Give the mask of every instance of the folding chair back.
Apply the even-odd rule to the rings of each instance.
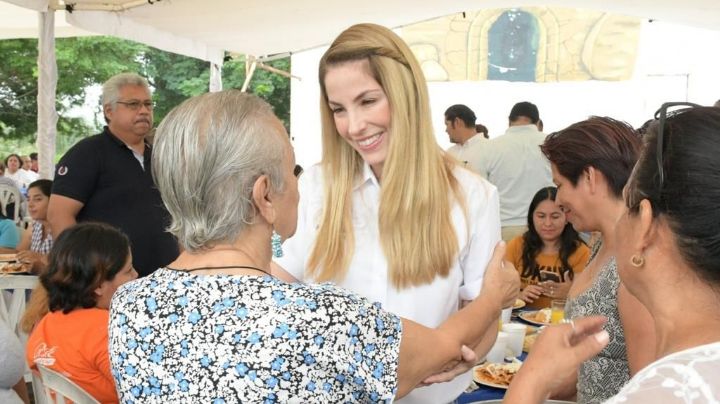
[[[19,322],[21,317],[25,310],[28,291],[33,290],[38,283],[38,277],[27,275],[8,275],[0,274],[0,314],[0,320],[5,322],[16,334],[24,345],[27,341],[27,335],[21,332],[19,328]]]
[[[64,404],[66,400],[70,400],[76,404],[100,404],[97,400],[76,384],[63,375],[44,366],[37,364],[40,373],[45,392],[46,403]]]
[[[4,216],[13,218],[17,224],[21,222],[20,213],[20,207],[22,199],[21,200],[20,192],[16,187],[5,184],[0,184],[0,211]],[[7,206],[12,203],[14,203],[14,207],[13,212],[7,212]]]
[[[27,344],[28,335],[20,329],[19,324],[21,318],[25,310],[28,291],[33,290],[38,283],[38,277],[26,275],[10,275],[0,274],[0,321],[5,322],[8,326],[17,336],[24,348]],[[31,376],[30,369],[26,366],[25,379],[26,383],[31,381]]]
[[[42,381],[39,371],[32,371],[32,386],[34,402],[36,404],[49,404],[45,396],[46,395]]]

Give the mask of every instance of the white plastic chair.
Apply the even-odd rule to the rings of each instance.
[[[65,404],[66,400],[70,400],[76,404],[100,404],[97,400],[76,384],[63,375],[44,366],[38,364],[37,366],[40,372],[45,393],[45,398],[47,403]]]
[[[8,326],[18,337],[23,347],[27,344],[28,335],[20,330],[19,325],[20,320],[25,310],[26,304],[26,298],[29,290],[33,290],[38,283],[38,277],[26,275],[8,275],[0,274],[0,321],[5,322]],[[31,374],[29,369],[26,365],[25,382],[31,382]]]
[[[49,404],[46,398],[45,388],[40,375],[38,371],[32,371],[32,386],[34,402],[36,404]]]
[[[19,191],[16,187],[5,184],[0,184],[0,210],[4,216],[9,217],[9,212],[7,212],[7,205],[14,202],[14,215],[12,216],[17,224],[19,224],[21,220],[20,215],[20,210],[22,199]]]
[[[21,317],[25,310],[27,291],[33,290],[38,283],[38,277],[29,275],[8,275],[2,274],[0,277],[0,293],[3,297],[0,301],[0,319],[8,324],[9,328],[15,332],[24,345],[27,341],[27,335],[22,332],[19,328],[19,322]]]

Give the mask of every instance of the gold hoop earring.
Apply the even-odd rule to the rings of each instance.
[[[643,256],[641,255],[633,255],[631,258],[631,263],[634,267],[638,268],[643,266],[645,262],[645,260]]]

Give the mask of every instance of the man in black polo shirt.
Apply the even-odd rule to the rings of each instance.
[[[178,243],[165,229],[169,223],[169,217],[151,175],[151,146],[145,140],[153,125],[153,106],[147,82],[139,74],[123,73],[110,78],[103,86],[103,110],[108,124],[101,133],[82,140],[67,151],[58,164],[48,209],[48,220],[55,238],[64,230],[79,221],[99,221],[113,225],[127,234],[130,240],[134,266],[140,276],[148,275],[158,268],[172,262],[179,254]]]

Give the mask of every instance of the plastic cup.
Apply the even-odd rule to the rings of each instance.
[[[507,347],[513,357],[517,357],[521,355],[525,336],[526,332],[527,326],[522,324],[516,323],[504,324],[501,331],[507,334]]]
[[[501,310],[501,314],[499,322],[499,329],[501,329],[503,324],[509,324],[511,320],[512,308],[512,307],[509,308]]]
[[[508,335],[504,332],[499,332],[495,342],[489,351],[486,356],[486,361],[492,363],[503,363],[506,356],[507,343]]]

